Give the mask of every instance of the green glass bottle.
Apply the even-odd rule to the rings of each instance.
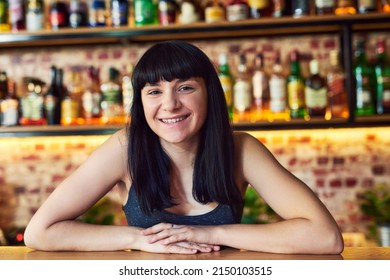
[[[376,114],[390,114],[390,62],[386,55],[386,43],[385,38],[381,37],[377,39],[376,56],[375,74],[376,84]]]
[[[158,10],[158,1],[152,0],[134,0],[134,21],[136,26],[140,26],[154,24],[158,23],[158,16],[157,18]]]
[[[219,68],[218,75],[224,92],[227,105],[229,117],[230,120],[233,120],[233,76],[232,76],[228,62],[228,58],[226,53],[221,53],[219,56]]]
[[[290,117],[294,119],[304,118],[306,114],[305,105],[305,99],[304,95],[305,87],[305,80],[301,73],[299,58],[299,54],[297,50],[293,50],[290,54],[290,73],[287,78],[287,89],[288,103],[290,111]]]
[[[355,51],[355,61],[354,72],[356,88],[356,105],[355,112],[356,116],[369,116],[375,114],[375,105],[374,101],[375,91],[375,80],[374,71],[373,67],[369,64],[366,56],[365,47],[365,39],[359,39]]]

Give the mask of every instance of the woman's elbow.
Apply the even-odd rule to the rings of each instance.
[[[324,254],[340,254],[344,249],[344,243],[343,238],[339,230],[338,229],[334,229],[334,230],[325,231],[321,239],[325,242],[322,243],[323,248],[322,249]]]
[[[26,227],[26,229],[24,233],[24,240],[25,246],[31,248],[31,249],[44,250],[43,245],[44,247],[44,243],[42,239],[43,233],[43,231],[41,231],[37,228],[30,224]]]

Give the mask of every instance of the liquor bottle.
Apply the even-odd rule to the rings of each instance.
[[[176,18],[177,8],[176,3],[172,0],[159,0],[158,3],[158,15],[159,23],[162,25],[167,25],[172,24],[176,22]]]
[[[251,80],[248,71],[247,66],[247,62],[245,54],[240,54],[239,59],[239,63],[237,69],[237,75],[233,87],[233,94],[234,98],[233,103],[234,109],[233,118],[233,122],[242,121],[250,121],[250,113],[252,102],[252,93]]]
[[[8,94],[8,77],[6,72],[4,71],[0,71],[0,100],[1,100],[5,99],[7,94]]]
[[[304,118],[306,116],[305,103],[305,80],[301,73],[300,63],[299,58],[299,54],[297,50],[293,50],[290,54],[290,73],[287,78],[287,88],[288,104],[290,113],[290,117],[294,119],[300,118]]]
[[[377,10],[377,1],[375,0],[358,0],[358,11],[360,14],[372,12],[376,12]]]
[[[382,12],[386,13],[390,13],[390,0],[381,0],[380,9]]]
[[[264,120],[268,118],[269,108],[269,78],[264,69],[264,58],[262,53],[257,53],[255,59],[255,63],[254,72],[252,76],[253,99],[253,103],[252,120],[255,121],[260,120]]]
[[[248,0],[248,2],[250,13],[250,18],[258,18],[269,17],[271,16],[273,11],[272,9],[271,0]]]
[[[292,0],[292,16],[295,17],[307,16],[310,15],[310,0]]]
[[[44,114],[43,109],[44,99],[42,95],[42,90],[45,83],[39,79],[30,77],[24,78],[24,83],[27,89],[27,94],[21,98],[20,103],[21,101],[21,112],[20,125],[42,125],[46,124],[46,119],[44,118]]]
[[[9,18],[9,12],[8,1],[6,0],[0,0],[0,32],[6,32],[11,30],[11,28]]]
[[[68,6],[66,2],[62,1],[52,1],[50,7],[50,25],[52,29],[56,30],[60,28],[68,27],[69,25],[69,17]]]
[[[104,0],[92,0],[89,2],[88,17],[89,25],[92,27],[106,26],[107,25],[106,12],[106,1]]]
[[[197,1],[193,0],[185,0],[180,3],[178,19],[178,22],[182,24],[187,24],[200,21],[202,18],[202,11]]]
[[[377,92],[376,101],[376,114],[390,114],[390,62],[386,54],[386,43],[385,38],[379,37],[377,40],[376,53],[376,57],[375,72]]]
[[[5,95],[5,99],[0,99],[1,107],[0,112],[1,110],[1,114],[0,121],[2,126],[14,126],[18,125],[19,119],[19,100],[16,93],[16,83],[13,81],[8,81],[8,83],[6,83],[6,87],[9,89],[4,91]],[[1,72],[0,75],[4,75]]]
[[[249,7],[247,1],[243,0],[231,0],[227,3],[226,8],[226,17],[228,21],[237,21],[247,19],[249,18]]]
[[[323,15],[334,14],[335,12],[335,0],[315,0],[314,5],[315,3],[315,11],[316,15]]]
[[[71,69],[69,73],[69,80],[67,84],[65,94],[63,97],[61,104],[61,124],[66,126],[71,125],[77,125],[83,123],[81,113],[81,98],[83,91],[81,74],[79,69]]]
[[[45,9],[43,0],[29,0],[27,1],[26,12],[26,27],[27,31],[38,31],[44,29],[44,11]]]
[[[21,31],[26,29],[25,8],[24,1],[22,0],[10,0],[9,3],[9,13],[11,29],[13,31]]]
[[[291,15],[291,1],[283,0],[272,0],[271,8],[272,7],[273,7],[273,11],[272,16],[274,17],[278,17],[287,16]]]
[[[310,72],[310,76],[306,79],[305,84],[305,100],[306,108],[308,116],[313,117],[325,117],[327,111],[328,103],[327,90],[326,83],[326,79],[320,75],[319,70],[319,63],[317,59],[312,59],[309,64]]]
[[[88,7],[85,2],[84,2],[80,0],[71,0],[69,4],[69,25],[74,28],[83,27],[88,25],[88,14],[87,16]]]
[[[117,27],[120,26],[126,26],[128,25],[129,11],[129,1],[127,0],[112,0],[111,3],[111,19],[112,25]]]
[[[374,82],[375,77],[373,67],[369,64],[366,56],[365,45],[365,40],[360,38],[357,43],[355,51],[355,63],[353,71],[354,73],[356,85],[356,105],[355,114],[358,116],[369,116],[374,114],[375,112],[374,98],[375,94],[375,86]]]
[[[352,15],[357,13],[356,5],[356,1],[354,0],[338,0],[337,3],[336,9],[335,10],[335,14],[338,15]]]
[[[224,93],[227,106],[228,110],[229,118],[232,122],[233,118],[233,83],[234,85],[233,77],[231,73],[229,64],[228,63],[228,57],[226,53],[220,53],[218,60],[219,66],[218,70],[218,74]]]
[[[110,67],[109,70],[109,77],[107,82],[101,84],[102,100],[101,104],[102,112],[102,122],[105,124],[121,124],[124,122],[123,113],[123,106],[122,102],[123,98],[122,95],[121,86],[119,82],[119,72],[116,68]]]
[[[290,119],[288,111],[286,99],[287,95],[286,86],[286,79],[284,74],[280,56],[279,52],[274,52],[274,62],[269,82],[270,100],[270,112],[268,116],[269,121],[280,120],[286,120],[286,121]]]
[[[152,0],[134,0],[134,18],[135,24],[136,26],[140,26],[154,24],[158,22],[157,11],[157,2],[156,2]]]
[[[85,124],[99,124],[101,121],[101,107],[100,102],[101,104],[102,95],[100,89],[99,69],[92,66],[89,66],[87,70],[86,77],[85,88],[81,98],[82,102],[82,117],[84,120]]]
[[[205,22],[208,23],[212,23],[216,22],[225,21],[226,19],[226,10],[224,5],[218,0],[211,0],[213,1],[209,1],[204,10],[204,14]]]
[[[44,115],[47,121],[48,126],[49,125],[56,125],[60,124],[61,116],[60,103],[61,105],[61,97],[57,88],[57,69],[55,66],[51,66],[50,71],[50,84],[44,96]]]
[[[122,94],[123,102],[122,100],[125,119],[125,123],[126,123],[130,120],[129,118],[131,109],[133,102],[134,91],[133,86],[131,80],[133,69],[133,65],[134,64],[130,63],[126,65],[126,67],[124,73],[122,77]]]
[[[345,84],[345,74],[344,70],[341,66],[339,61],[339,52],[336,50],[331,50],[329,56],[330,54],[330,66],[327,72],[327,78],[328,98],[331,116],[332,118],[336,117],[347,118],[349,114],[348,113],[347,96]]]

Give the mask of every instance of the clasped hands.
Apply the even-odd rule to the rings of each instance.
[[[220,250],[220,246],[212,243],[211,236],[210,227],[204,226],[175,225],[170,223],[161,223],[142,230],[142,234],[146,237],[149,245],[157,245],[157,248],[152,249],[152,251],[158,251],[170,253],[189,254],[194,254],[199,252],[206,253]]]

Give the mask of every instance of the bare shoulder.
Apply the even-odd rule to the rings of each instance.
[[[250,152],[256,150],[256,152],[268,152],[268,150],[261,141],[260,142],[257,138],[250,134],[246,132],[234,132],[234,140],[236,151],[239,153],[245,153]]]

